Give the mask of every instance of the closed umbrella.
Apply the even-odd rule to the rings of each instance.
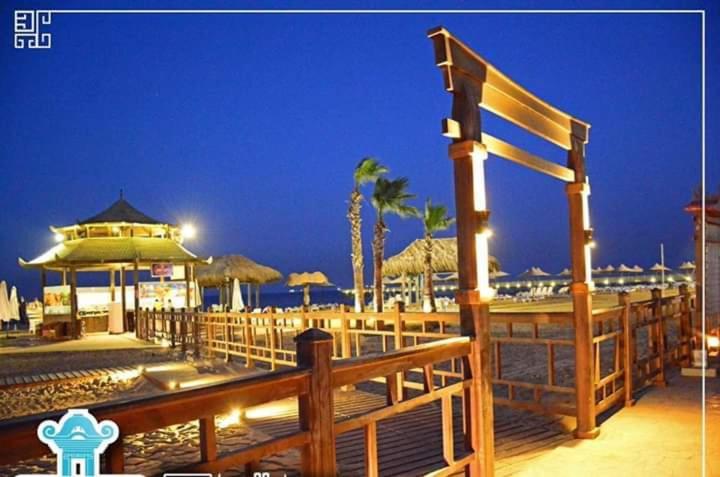
[[[231,310],[237,312],[243,309],[244,305],[239,281],[236,277],[233,281],[233,286],[231,306]]]
[[[0,321],[10,321],[10,305],[7,290],[7,285],[5,281],[0,281]],[[9,324],[7,329],[9,330]]]
[[[19,304],[17,290],[15,286],[12,286],[9,301],[9,305],[10,309],[9,312],[9,317],[11,321],[18,321],[20,317],[19,314]]]

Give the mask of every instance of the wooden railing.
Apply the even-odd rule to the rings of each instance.
[[[387,352],[459,335],[459,315],[451,312],[434,313],[406,312],[401,305],[391,311],[354,313],[343,307],[334,310],[257,313],[178,311],[157,312],[146,310],[140,313],[140,336],[147,339],[162,338],[172,346],[193,347],[197,354],[202,350],[230,359],[242,358],[248,366],[263,364],[274,370],[282,366],[295,366],[297,356],[291,339],[312,325],[333,335],[333,357],[337,359],[363,356],[368,353]],[[630,303],[629,296],[620,294],[618,306],[593,311],[593,354],[596,415],[624,402],[631,403],[633,393],[645,385],[664,383],[664,368],[659,365],[661,359],[665,365],[686,362],[690,359],[692,327],[690,321],[695,300],[685,286],[682,292],[674,297],[661,297],[657,289],[650,300]],[[492,332],[493,381],[496,404],[548,414],[575,415],[574,352],[574,318],[572,312],[492,312],[491,316]],[[397,376],[400,398],[407,389],[425,390],[425,378],[421,369],[412,369]],[[463,377],[462,360],[452,360],[435,370],[434,375],[444,387],[449,380]],[[632,384],[625,386],[627,368],[631,368]],[[376,381],[385,382],[386,377],[378,376]]]
[[[437,385],[433,376],[434,367],[446,361],[466,358],[471,352],[471,340],[467,337],[456,337],[373,355],[332,361],[333,336],[318,329],[309,329],[298,336],[296,345],[297,367],[190,389],[182,389],[148,397],[106,403],[90,406],[89,410],[98,420],[109,419],[117,423],[122,435],[106,452],[106,473],[122,473],[125,467],[123,441],[129,436],[195,420],[199,421],[200,461],[172,471],[177,472],[221,472],[232,467],[244,466],[248,472],[257,468],[257,463],[264,457],[293,448],[301,448],[302,475],[336,475],[335,439],[338,435],[357,429],[364,429],[366,475],[379,476],[377,422],[437,400],[442,402],[442,434],[445,465],[436,472],[443,475],[460,471],[478,458],[479,449],[469,448],[466,453],[456,456],[453,450],[452,396],[468,389],[474,381],[470,374],[445,385]],[[245,408],[273,402],[287,398],[298,398],[300,431],[271,439],[227,454],[218,455],[215,430],[215,416],[230,412],[235,407]],[[333,390],[383,376],[388,377],[397,376],[412,369],[422,369],[426,376],[424,393],[402,401],[396,393],[397,380],[388,378],[388,405],[364,414],[335,421]],[[0,464],[4,465],[47,454],[48,450],[37,438],[37,426],[46,419],[58,420],[63,413],[50,413],[0,422]],[[464,407],[468,420],[477,419],[475,406]]]

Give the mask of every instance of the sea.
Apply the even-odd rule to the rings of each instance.
[[[261,288],[260,297],[260,307],[264,307],[269,306],[279,308],[296,307],[302,305],[303,297],[302,289],[294,292],[284,291],[263,291]],[[313,304],[340,304],[353,305],[353,297],[335,289],[319,289],[310,291],[310,302]],[[204,305],[207,306],[219,304],[219,294],[214,290],[206,290],[204,296]],[[255,293],[253,289],[252,299],[253,301],[253,308],[255,308]],[[243,299],[246,300],[248,296],[243,288]]]

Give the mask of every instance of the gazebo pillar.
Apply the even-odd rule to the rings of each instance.
[[[188,311],[191,307],[191,292],[190,287],[191,279],[190,275],[191,269],[190,265],[186,263],[184,266],[184,271],[186,291],[185,303],[185,307]]]
[[[116,297],[115,280],[115,270],[111,269],[109,273],[110,283],[110,293],[111,303],[114,303]]]
[[[127,311],[126,294],[126,275],[125,268],[123,265],[120,269],[120,276],[121,298],[121,303],[122,313],[123,327],[125,327]]]
[[[137,258],[134,263],[133,272],[134,298],[134,312],[133,319],[137,320],[138,315],[139,311],[139,264]],[[126,320],[124,323],[124,331],[129,331],[130,327],[129,325],[130,321]]]
[[[260,285],[259,283],[255,285],[255,303],[257,307],[260,307]]]
[[[577,438],[596,438],[600,429],[596,426],[593,347],[591,254],[592,232],[590,225],[588,199],[590,187],[585,174],[584,141],[573,136],[571,149],[568,153],[568,166],[575,171],[575,181],[566,185],[569,207],[570,239],[572,274],[571,291],[575,324],[575,374],[577,425],[575,433]]]
[[[78,316],[77,286],[77,274],[74,267],[70,269],[70,304],[71,308],[70,319],[70,333],[72,338],[75,339],[79,337],[79,329],[78,331],[79,324],[77,320]],[[66,277],[66,270],[63,270],[63,277]]]
[[[457,223],[457,232],[459,289],[456,296],[460,311],[460,323],[462,335],[471,337],[471,351],[464,363],[464,374],[471,379],[471,386],[465,390],[464,403],[468,408],[464,414],[466,421],[466,444],[477,453],[477,460],[470,464],[470,474],[474,476],[494,475],[494,447],[492,373],[490,358],[490,302],[492,298],[492,291],[489,286],[488,222],[489,212],[486,205],[484,162],[488,156],[484,145],[474,140],[465,140],[451,144],[448,154],[453,161]]]

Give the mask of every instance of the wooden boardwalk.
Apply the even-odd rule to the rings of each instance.
[[[444,466],[441,429],[441,411],[440,402],[434,402],[379,422],[377,427],[380,476],[413,476],[427,473]],[[496,408],[495,430],[496,448],[496,476],[508,475],[522,462],[572,439],[572,434],[556,419],[504,408]],[[364,436],[361,429],[337,436],[336,448],[339,473],[344,476],[365,476],[364,457]],[[282,411],[270,413],[258,412],[259,418],[246,417],[246,423],[251,427],[273,437],[291,433],[298,430],[297,406],[291,404],[277,407]],[[386,406],[384,396],[371,392],[356,390],[347,392],[339,391],[335,392],[336,421]],[[455,456],[456,460],[464,455],[463,435],[460,398],[455,398],[453,404],[454,416],[453,423]]]

